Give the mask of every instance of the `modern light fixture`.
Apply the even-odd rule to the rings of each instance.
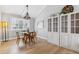
[[[27,20],[31,19],[30,15],[29,17],[28,8],[30,6],[26,5],[27,11],[26,16],[25,14],[24,19],[28,19]]]

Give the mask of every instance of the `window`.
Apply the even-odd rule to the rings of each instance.
[[[62,16],[61,19],[61,32],[63,32],[67,33],[68,31],[68,16],[66,15],[67,16]]]
[[[53,32],[57,32],[58,30],[58,18],[56,17],[57,18],[53,18]]]
[[[23,21],[21,20],[19,20],[18,23],[19,26],[18,27],[19,29],[23,29]]]
[[[52,24],[52,20],[50,19],[48,19],[48,31],[51,32],[52,30],[51,26]]]

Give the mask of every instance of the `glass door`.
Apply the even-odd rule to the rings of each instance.
[[[53,30],[53,36],[52,34],[53,39],[52,39],[54,44],[59,45],[59,16],[55,16],[57,17],[53,17],[53,28],[52,26]]]
[[[60,38],[59,37],[60,41],[60,46],[67,48],[68,48],[69,40],[68,41],[69,37],[69,30],[68,32],[69,28],[68,29],[69,24],[68,15],[61,15],[60,18],[60,36],[59,34]]]
[[[48,19],[48,32],[51,32],[52,30],[52,19]]]
[[[71,49],[79,52],[79,13],[74,13],[70,15],[71,23],[71,36],[70,34],[71,40]]]

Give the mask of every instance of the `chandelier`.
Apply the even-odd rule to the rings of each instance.
[[[27,11],[26,16],[25,14],[24,19],[27,19],[28,20],[32,18],[29,16],[28,7],[30,6],[26,5]]]

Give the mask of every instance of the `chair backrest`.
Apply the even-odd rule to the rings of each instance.
[[[34,36],[38,35],[36,34],[38,33],[34,32]]]
[[[24,37],[27,38],[29,38],[29,34],[25,33],[24,32]]]
[[[16,38],[19,39],[20,39],[19,33],[17,31],[16,33]]]
[[[32,37],[36,37],[36,32],[30,32],[30,36]]]

